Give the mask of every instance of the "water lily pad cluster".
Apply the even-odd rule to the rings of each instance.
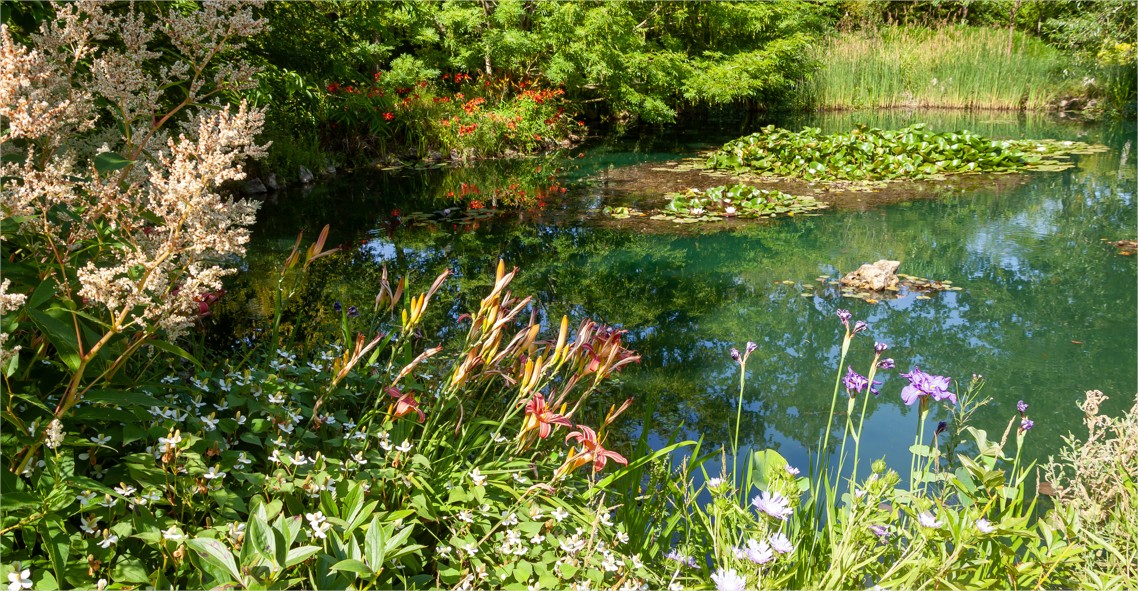
[[[1077,142],[1022,140],[996,140],[968,131],[938,133],[926,130],[922,123],[898,130],[885,130],[860,126],[846,133],[823,134],[820,129],[807,127],[799,132],[768,126],[755,133],[729,142],[705,159],[707,168],[756,173],[760,175],[822,181],[866,181],[943,178],[946,174],[973,173],[1005,173],[1026,170],[1061,170],[1073,165],[1066,159],[1070,154],[1100,151],[1106,148]]]
[[[665,195],[668,202],[662,210],[648,217],[650,219],[671,221],[677,223],[690,223],[722,220],[732,218],[767,218],[779,216],[793,216],[825,208],[829,205],[810,196],[791,195],[775,190],[766,190],[746,185],[736,184],[714,187],[704,190],[694,189]],[[632,212],[614,211],[611,215],[615,217]]]

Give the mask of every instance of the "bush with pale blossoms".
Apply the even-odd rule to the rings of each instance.
[[[0,26],[0,252],[5,260],[6,339],[22,344],[33,359],[15,357],[21,346],[5,343],[4,377],[17,379],[22,364],[43,360],[63,372],[61,391],[44,392],[49,398],[60,398],[53,414],[62,419],[84,394],[98,384],[107,385],[131,355],[161,337],[169,342],[187,331],[200,312],[202,299],[221,289],[233,261],[244,255],[257,204],[222,195],[221,184],[245,177],[242,165],[247,159],[264,157],[266,147],[256,143],[265,112],[241,102],[232,106],[225,99],[250,86],[256,70],[231,56],[243,40],[266,29],[263,20],[254,17],[255,2],[205,2],[191,12],[166,5],[147,12],[130,3],[61,3],[27,44],[16,41],[7,26]],[[11,298],[30,296],[25,304]]]

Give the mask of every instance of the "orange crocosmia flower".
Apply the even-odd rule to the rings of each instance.
[[[419,408],[419,404],[412,392],[402,393],[395,387],[390,387],[385,391],[391,396],[396,399],[394,411],[394,417],[399,418],[413,411],[417,413],[419,418],[419,422],[425,421],[425,413]]]
[[[534,398],[527,402],[525,409],[526,417],[521,431],[522,435],[537,428],[538,436],[543,439],[549,437],[553,424],[571,427],[572,423],[565,417],[556,413],[549,409],[542,393],[536,393]]]
[[[575,439],[582,445],[579,452],[575,450],[571,451],[570,456],[566,463],[557,470],[557,475],[564,475],[591,461],[595,472],[602,470],[609,459],[626,466],[629,462],[622,455],[602,447],[596,438],[596,433],[590,428],[586,426],[579,426],[580,431],[573,431],[567,435],[566,440]]]

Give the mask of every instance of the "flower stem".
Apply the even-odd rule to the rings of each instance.
[[[733,459],[732,480],[733,484],[738,478],[737,466],[738,454],[738,442],[740,429],[743,398],[745,383],[745,360],[740,362],[740,368],[739,393],[737,405],[737,413],[736,420],[733,443]]]

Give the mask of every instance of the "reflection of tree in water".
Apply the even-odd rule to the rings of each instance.
[[[913,426],[897,395],[903,380],[896,375],[914,366],[966,382],[971,373],[984,373],[997,403],[977,416],[978,426],[1000,433],[1018,398],[1031,401],[1037,441],[1054,441],[1079,425],[1072,402],[1087,388],[1126,393],[1136,388],[1135,260],[1115,255],[1099,239],[1131,236],[1135,211],[1134,175],[1120,174],[1118,150],[1082,158],[1076,170],[1033,174],[1026,185],[1012,190],[991,189],[861,212],[846,212],[703,235],[641,235],[619,229],[493,221],[471,231],[384,228],[363,249],[316,266],[290,312],[302,335],[336,328],[330,306],[337,300],[369,308],[379,281],[379,262],[387,263],[392,278],[409,273],[413,291],[420,291],[445,267],[457,272],[434,302],[428,322],[454,337],[466,329],[453,320],[484,296],[499,256],[522,269],[513,289],[542,303],[535,311],[548,328],[564,313],[576,321],[586,316],[628,328],[628,343],[643,355],[642,364],[627,371],[620,389],[594,401],[598,408],[629,395],[654,402],[654,429],[665,436],[682,424],[687,434],[703,434],[711,446],[726,441],[732,431],[738,375],[727,349],[753,339],[760,345],[748,364],[747,402],[741,432],[747,444],[815,446],[828,410],[841,332],[833,310],[844,306],[872,326],[866,337],[859,336],[850,357],[855,368],[865,374],[873,339],[888,342],[899,369],[888,373],[876,421],[869,417],[868,430],[909,444]],[[803,284],[881,258],[901,259],[903,273],[957,282],[965,291],[870,305],[857,300],[799,296],[800,287],[778,284],[787,278]],[[292,241],[261,242],[227,305],[245,311],[249,294],[271,294],[269,276]],[[374,228],[385,212],[374,206],[364,216]],[[899,427],[883,417],[906,417]]]

